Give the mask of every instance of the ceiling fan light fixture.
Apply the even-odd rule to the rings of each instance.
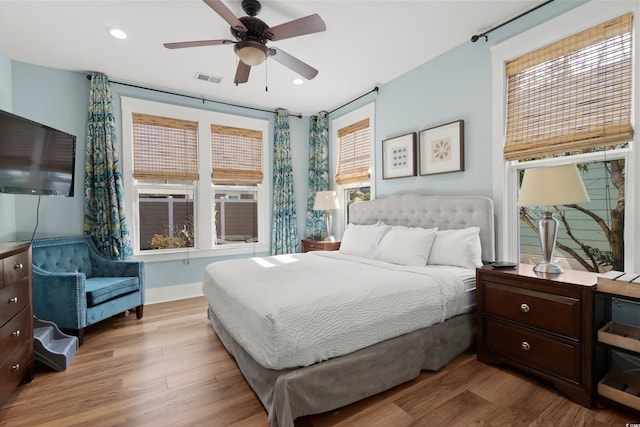
[[[247,65],[251,66],[255,66],[259,65],[265,61],[268,55],[268,48],[264,44],[254,41],[246,40],[237,43],[234,48],[241,61]]]

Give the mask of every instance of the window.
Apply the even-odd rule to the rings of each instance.
[[[262,163],[262,148],[263,134],[260,130],[256,130],[211,124],[212,182],[214,186],[216,240],[216,244],[252,243],[258,241],[258,233],[257,186],[263,182]]]
[[[625,247],[624,235],[635,232],[631,215],[625,215],[625,204],[634,198],[624,183],[627,171],[638,159],[633,147],[632,114],[633,15],[622,7],[619,14],[610,19],[596,18],[611,15],[612,10],[604,9],[594,12],[598,5],[586,5],[493,48],[495,88],[494,101],[506,115],[497,115],[494,129],[505,129],[495,141],[504,141],[504,146],[497,147],[496,164],[505,164],[503,171],[494,173],[494,200],[503,203],[503,209],[498,211],[498,257],[530,263],[538,261],[540,249],[535,224],[540,214],[534,209],[518,207],[516,203],[522,171],[527,168],[572,163],[577,164],[592,201],[576,207],[560,206],[554,208],[561,225],[554,257],[569,268],[601,271],[613,268],[623,270],[633,254],[633,247]],[[528,50],[522,40],[549,40],[546,45]],[[588,29],[561,35],[566,29],[592,22]]]
[[[263,155],[267,143],[268,121],[237,116],[128,98],[122,98],[124,147],[129,156],[123,156],[126,203],[136,254],[165,258],[180,257],[181,252],[187,251],[208,256],[215,254],[252,253],[268,249],[268,193],[265,187],[264,171],[266,162]]]
[[[188,186],[183,190],[174,186],[147,186],[139,185],[138,199],[139,225],[137,229],[140,245],[139,249],[143,251],[157,249],[194,248],[194,217],[193,190]]]
[[[336,154],[335,163],[337,192],[342,209],[336,212],[335,229],[335,234],[339,236],[348,222],[348,208],[351,203],[357,200],[369,200],[371,196],[373,169],[374,113],[374,104],[369,104],[332,121],[333,138]]]

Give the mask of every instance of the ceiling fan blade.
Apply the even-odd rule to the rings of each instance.
[[[238,65],[236,73],[234,80],[234,83],[237,85],[242,83],[246,83],[248,81],[249,75],[251,68],[252,67],[248,65],[241,61],[238,61]]]
[[[233,12],[226,7],[222,1],[218,0],[202,0],[211,8],[225,20],[230,26],[238,31],[244,32],[248,31],[245,25],[237,18]]]
[[[298,59],[285,52],[280,49],[274,48],[269,48],[270,55],[273,59],[309,80],[313,79],[318,73],[318,70],[312,67]]]
[[[209,46],[216,45],[231,44],[236,43],[230,40],[203,40],[201,41],[191,41],[183,42],[165,43],[163,47],[170,49],[188,48],[193,47]]]
[[[267,29],[264,33],[269,35],[271,40],[276,41],[288,38],[314,33],[321,32],[326,30],[326,26],[321,17],[317,13],[309,16],[287,22]]]

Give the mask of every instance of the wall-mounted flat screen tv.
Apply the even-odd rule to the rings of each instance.
[[[0,192],[16,194],[49,195],[72,197],[74,192],[74,177],[76,140],[75,136],[13,114],[0,110]]]

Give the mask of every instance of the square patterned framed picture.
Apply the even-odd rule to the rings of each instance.
[[[419,136],[419,175],[428,175],[464,171],[464,120],[460,120],[420,131]]]
[[[383,179],[399,178],[412,176],[416,176],[416,142],[417,136],[415,132],[384,140],[382,142]]]

